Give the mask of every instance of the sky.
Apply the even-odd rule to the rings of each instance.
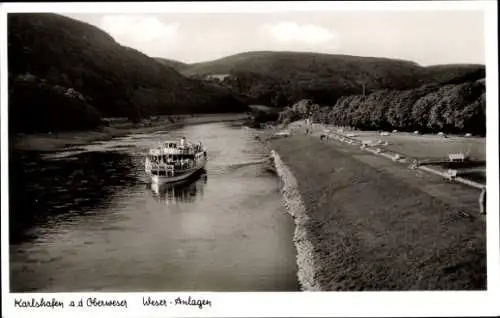
[[[474,63],[485,64],[485,49],[484,14],[480,11],[383,11],[367,12],[357,11],[328,11],[306,12],[247,13],[169,13],[147,14],[93,14],[69,13],[63,15],[95,25],[112,36],[120,44],[134,48],[152,57],[161,57],[188,63],[207,61],[238,53],[249,51],[302,51],[337,54],[394,58],[408,60],[424,65],[463,63]]]

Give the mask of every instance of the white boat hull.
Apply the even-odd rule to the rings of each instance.
[[[160,176],[149,173],[149,176],[152,184],[161,185],[163,184],[177,182],[186,179],[190,177],[194,174],[205,168],[206,163],[206,159],[205,159],[200,162],[198,166],[190,170],[176,176]]]

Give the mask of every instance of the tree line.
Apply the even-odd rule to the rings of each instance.
[[[305,118],[309,116],[316,122],[340,126],[347,126],[362,130],[387,130],[412,131],[416,130],[429,133],[441,132],[450,133],[470,133],[478,135],[486,135],[486,91],[484,79],[455,85],[425,85],[416,89],[402,90],[379,90],[366,95],[352,95],[339,98],[334,106],[320,106],[311,100],[303,100],[283,110],[280,114],[279,121],[285,123]]]

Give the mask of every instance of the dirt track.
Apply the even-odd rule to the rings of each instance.
[[[284,185],[285,197],[290,212],[296,221],[296,246],[298,250],[299,278],[305,290],[481,290],[486,288],[486,235],[485,218],[478,213],[478,191],[460,184],[450,184],[441,178],[418,171],[409,170],[388,160],[337,142],[323,144],[317,137],[298,134],[290,137],[270,141],[269,147],[276,150],[278,162],[283,163],[278,169]],[[285,170],[289,170],[293,178],[288,177]]]

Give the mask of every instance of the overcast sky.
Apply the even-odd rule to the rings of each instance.
[[[484,17],[482,12],[467,11],[371,12],[350,11],[352,12],[301,12],[279,13],[177,13],[128,15],[112,14],[64,14],[67,16],[93,24],[110,34],[119,43],[139,50],[152,57],[162,57],[190,63],[215,59],[240,52],[260,50],[279,51],[309,51],[327,53],[396,58],[410,60],[425,65],[456,63],[485,63],[485,50]]]

